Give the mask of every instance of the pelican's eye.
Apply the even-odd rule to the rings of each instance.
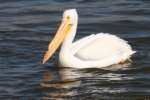
[[[70,18],[70,16],[67,16],[67,20],[71,19]],[[70,22],[69,26],[73,26],[72,22],[71,24]]]
[[[70,16],[67,16],[67,19],[70,19]]]

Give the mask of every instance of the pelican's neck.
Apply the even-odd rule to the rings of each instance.
[[[68,52],[68,48],[69,50],[72,46],[72,43],[75,37],[77,29],[78,21],[78,17],[76,17],[75,19],[74,17],[74,22],[70,31],[66,37],[62,45],[61,50],[66,51],[67,50]]]

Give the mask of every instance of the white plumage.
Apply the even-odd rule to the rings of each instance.
[[[122,62],[123,62],[130,58],[133,53],[134,55],[135,51],[133,51],[130,45],[124,40],[114,35],[109,34],[107,33],[103,33],[93,34],[89,36],[87,36],[81,39],[76,41],[73,44],[73,40],[75,37],[78,21],[78,15],[75,9],[69,9],[71,10],[67,10],[64,12],[63,19],[62,23],[65,23],[66,19],[69,18],[68,25],[69,26],[63,26],[64,28],[60,29],[58,33],[60,34],[64,32],[62,31],[65,31],[64,33],[67,33],[64,38],[64,42],[63,42],[59,56],[59,61],[61,65],[65,67],[84,68],[95,68],[93,67],[99,68],[108,66]],[[70,27],[67,31],[64,29],[68,27]],[[52,46],[49,46],[49,50],[51,50]]]

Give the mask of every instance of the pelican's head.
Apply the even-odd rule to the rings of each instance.
[[[76,9],[68,9],[70,10],[65,10],[63,14],[63,21],[70,19],[70,24],[73,24],[71,25],[75,24],[75,20],[77,20],[78,16]]]
[[[78,15],[76,9],[70,9],[66,10],[63,14],[63,18],[60,26],[54,37],[54,38],[50,43],[48,47],[48,50],[45,54],[43,59],[43,63],[45,63],[54,53],[60,45],[64,40],[66,36],[70,33],[70,31],[75,24],[76,24],[76,19],[77,21]]]

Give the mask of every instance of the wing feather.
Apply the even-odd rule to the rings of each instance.
[[[118,37],[117,36],[104,33],[100,33],[98,34],[89,36],[85,38],[83,38],[83,39],[76,42],[73,47],[73,51],[74,55],[80,59],[87,60],[99,60],[104,59],[111,56],[115,54],[123,54],[127,52],[130,52],[131,50],[130,44],[129,46],[127,42],[128,41],[123,40]]]

